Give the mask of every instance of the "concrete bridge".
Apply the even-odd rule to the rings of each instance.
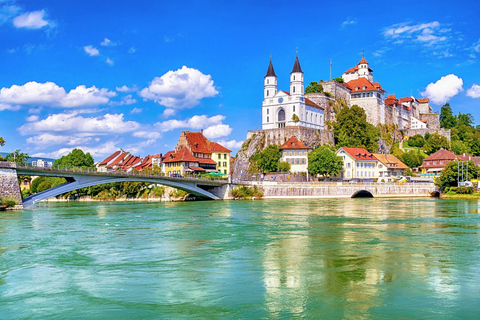
[[[77,169],[43,168],[27,166],[21,166],[14,163],[0,161],[0,194],[3,188],[11,192],[3,192],[9,195],[15,194],[15,187],[12,185],[16,184],[18,190],[17,175],[40,176],[60,177],[64,178],[68,181],[61,185],[32,195],[23,199],[23,206],[27,207],[31,206],[40,201],[75,190],[91,186],[109,183],[130,181],[135,182],[144,182],[172,187],[186,191],[189,193],[205,199],[218,200],[223,199],[229,181],[217,179],[209,179],[170,177],[159,175],[152,175],[139,172],[116,172],[112,173],[98,172],[94,169]],[[8,184],[8,180],[10,180],[9,187],[1,188],[3,185]]]

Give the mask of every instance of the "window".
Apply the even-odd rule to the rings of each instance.
[[[359,167],[359,163],[356,163],[357,169]]]
[[[267,109],[267,116],[269,113],[269,109]]]
[[[227,159],[227,154],[224,154],[224,159]]]
[[[293,77],[293,80],[295,80],[295,74]]]
[[[267,122],[269,122],[269,117],[267,115]]]
[[[351,167],[351,163],[347,163],[347,168],[350,168]]]
[[[293,86],[293,93],[295,93],[295,86]]]
[[[269,79],[267,79],[267,84],[269,84]]]
[[[223,166],[226,167],[227,167],[227,162],[223,162]]]
[[[295,104],[293,107],[293,112],[295,112]]]
[[[218,167],[221,167],[221,162],[218,162]]]
[[[299,164],[299,158],[296,158],[296,164]]]
[[[218,154],[218,159],[221,159],[221,154]]]
[[[227,174],[227,170],[225,168],[224,173],[225,174]]]
[[[302,164],[305,164],[305,158],[302,158]]]
[[[269,95],[269,90],[267,90],[267,98]]]

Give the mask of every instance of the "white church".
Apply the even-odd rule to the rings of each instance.
[[[262,106],[262,129],[272,129],[289,127],[293,126],[320,129],[324,129],[324,108],[304,97],[304,75],[297,56],[290,76],[290,93],[282,90],[277,91],[277,79],[271,59],[269,64],[266,76],[264,78],[264,98]]]

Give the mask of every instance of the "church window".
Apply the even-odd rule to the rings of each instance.
[[[267,98],[269,95],[269,90],[267,90]]]
[[[293,88],[293,93],[295,93],[295,85]]]
[[[280,109],[278,113],[278,121],[285,121],[285,113],[284,109]]]
[[[294,74],[293,79],[295,82],[295,76]]]
[[[293,112],[295,112],[295,104],[293,107]]]
[[[267,115],[267,122],[269,122],[269,117]]]
[[[267,114],[269,114],[269,109],[267,109]]]
[[[267,79],[267,84],[269,84],[269,79]]]

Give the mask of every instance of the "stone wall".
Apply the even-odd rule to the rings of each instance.
[[[421,113],[419,114],[420,118],[418,119],[422,120],[426,120],[428,128],[437,130],[440,129],[440,123],[439,116],[438,112],[434,113]]]
[[[334,80],[333,80],[321,82],[320,83],[323,87],[325,92],[329,92],[332,96],[333,99],[340,99],[346,101],[348,106],[350,106],[350,91],[352,91],[345,86],[345,85]]]
[[[13,197],[20,204],[22,204],[22,199],[19,186],[18,184],[17,175],[15,168],[15,163],[2,162],[0,169],[0,198],[5,197]]]
[[[422,128],[424,129],[408,129],[404,131],[404,135],[411,137],[417,134],[419,134],[423,136],[427,133],[434,134],[432,133],[437,133],[443,136],[444,136],[450,141],[451,132],[450,128],[449,130],[442,129]]]
[[[301,127],[288,127],[282,128],[261,130],[247,131],[247,139],[250,139],[253,135],[257,135],[262,134],[265,136],[264,141],[264,147],[274,144],[281,145],[285,143],[288,139],[294,136],[305,144],[313,149],[320,145],[328,143],[329,144],[334,145],[333,133],[327,130],[323,130]]]

